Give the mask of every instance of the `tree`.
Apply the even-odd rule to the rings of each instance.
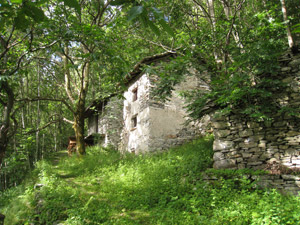
[[[22,1],[13,1],[13,4],[9,1],[1,2],[1,10],[0,47],[0,58],[1,62],[0,73],[0,106],[2,114],[0,124],[0,168],[4,157],[8,142],[12,135],[15,129],[11,129],[11,120],[14,120],[16,126],[16,121],[13,115],[13,110],[15,99],[12,76],[16,74],[22,66],[22,65],[26,60],[29,53],[38,50],[33,42],[35,34],[34,25],[44,21],[44,14],[42,10],[37,7],[41,4],[38,2],[25,2],[21,5]]]
[[[84,123],[86,104],[89,97],[90,80],[98,76],[99,84],[103,93],[99,95],[105,96],[105,93],[116,91],[116,87],[122,87],[122,80],[125,79],[125,73],[130,63],[127,62],[129,58],[134,58],[127,51],[132,51],[132,45],[126,48],[125,41],[130,42],[130,28],[125,19],[123,10],[127,11],[129,5],[128,20],[135,21],[141,17],[144,23],[157,33],[159,30],[154,23],[147,17],[151,9],[160,22],[167,31],[171,33],[166,23],[162,18],[162,14],[159,10],[146,5],[136,5],[136,1],[128,1],[126,5],[121,8],[122,2],[112,1],[94,1],[92,2],[80,1],[78,5],[71,11],[66,3],[62,8],[61,4],[57,4],[54,9],[50,9],[48,13],[55,23],[49,26],[48,32],[56,39],[61,40],[59,46],[55,49],[53,53],[63,65],[64,71],[63,88],[68,101],[68,107],[73,115],[73,121],[69,120],[73,125],[75,133],[78,153],[81,155],[85,154],[84,133]],[[116,68],[123,68],[123,69],[116,72]],[[135,53],[139,51],[134,49]],[[145,48],[142,48],[140,52]]]
[[[278,71],[279,65],[277,59],[286,48],[284,26],[282,22],[282,16],[279,12],[280,6],[272,1],[259,1],[255,0],[247,1],[222,0],[218,1],[210,1],[195,0],[191,1],[173,1],[173,17],[178,18],[176,27],[181,33],[177,37],[177,43],[184,42],[185,50],[177,61],[186,62],[185,74],[189,73],[188,67],[193,67],[196,71],[196,75],[207,83],[210,89],[208,93],[201,90],[183,93],[189,102],[188,109],[192,118],[199,119],[205,114],[216,111],[227,113],[234,111],[259,120],[271,119],[273,111],[284,111],[273,101],[273,97],[284,84],[273,77]],[[171,87],[168,83],[173,84],[180,80],[180,74],[172,73],[172,76],[163,76],[162,85],[158,92],[163,95],[170,92]],[[178,29],[179,25],[184,29]]]

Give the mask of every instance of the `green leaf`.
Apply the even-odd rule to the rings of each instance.
[[[30,22],[28,19],[26,19],[24,12],[20,11],[17,16],[14,20],[16,28],[16,29],[21,30],[26,29],[28,26],[29,28]]]
[[[142,6],[135,6],[131,8],[128,13],[127,19],[130,21],[134,19],[139,16],[139,15],[143,13],[144,9],[144,7]]]
[[[39,8],[32,5],[25,5],[24,8],[24,13],[28,16],[34,19],[35,22],[39,22],[44,20],[45,18],[44,11]]]
[[[293,33],[300,33],[300,28],[296,28],[298,29],[293,30]]]
[[[111,2],[110,5],[114,6],[118,6],[128,3],[132,3],[136,1],[134,0],[115,0]]]
[[[153,21],[148,20],[148,24],[152,31],[158,36],[160,36],[160,32],[156,25],[152,22]]]
[[[11,0],[11,3],[20,4],[22,3],[22,0]]]
[[[172,29],[165,21],[166,20],[161,19],[163,20],[159,20],[160,25],[162,26],[165,31],[173,37],[175,36],[175,35]]]
[[[63,1],[65,5],[75,9],[80,15],[81,13],[81,7],[77,0],[63,0]]]

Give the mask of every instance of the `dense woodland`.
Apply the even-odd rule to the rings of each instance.
[[[121,94],[127,77],[137,63],[147,57],[168,52],[176,53],[176,57],[166,63],[145,66],[144,71],[159,75],[161,79],[156,93],[164,100],[170,94],[174,85],[190,72],[189,68],[194,68],[197,76],[209,85],[210,93],[199,93],[196,89],[182,94],[188,102],[188,110],[192,118],[196,120],[206,114],[217,110],[225,113],[235,110],[261,121],[271,119],[274,111],[288,111],[293,114],[299,113],[298,109],[280,108],[272,102],[272,94],[282,84],[276,80],[269,79],[267,75],[276,74],[278,67],[278,57],[288,50],[293,54],[298,51],[297,44],[299,40],[300,22],[300,6],[298,0],[181,0],[168,1],[164,0],[97,0],[93,1],[79,0],[61,0],[57,1],[45,0],[0,0],[0,178],[0,190],[18,185],[22,180],[26,172],[34,168],[37,162],[53,152],[66,148],[68,136],[76,135],[78,152],[81,156],[86,153],[83,139],[85,134],[85,109],[96,99],[102,99],[112,94]],[[209,79],[202,74],[209,74]]]

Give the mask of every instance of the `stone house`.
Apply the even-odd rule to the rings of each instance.
[[[142,72],[142,66],[147,64],[158,63],[162,60],[167,60],[176,53],[168,52],[163,54],[153,56],[144,59],[136,65],[127,80],[127,88],[123,95],[124,99],[121,99],[116,96],[112,96],[104,101],[94,103],[88,110],[88,135],[98,135],[100,142],[103,146],[107,146],[111,145],[121,151],[127,151],[135,153],[142,153],[166,149],[170,147],[182,144],[187,141],[192,139],[199,135],[200,128],[191,123],[187,123],[187,113],[184,107],[184,101],[179,95],[180,91],[196,88],[198,84],[196,77],[189,76],[180,84],[176,86],[171,97],[168,101],[164,102],[159,101],[154,98],[152,91],[155,87],[155,84],[159,78],[156,76]]]

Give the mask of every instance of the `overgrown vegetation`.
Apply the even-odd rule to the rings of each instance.
[[[10,225],[15,224],[92,224],[297,224],[300,218],[300,202],[298,197],[284,196],[273,190],[261,190],[253,188],[246,178],[241,178],[238,187],[234,179],[221,179],[213,186],[202,180],[202,172],[212,165],[212,137],[201,139],[169,151],[152,155],[123,155],[113,150],[90,148],[86,157],[82,158],[75,157],[62,159],[58,165],[51,165],[51,161],[40,161],[28,184],[1,193],[0,200],[0,209],[7,217],[5,223]],[[249,171],[234,172],[241,174]],[[216,174],[211,169],[209,173]]]

